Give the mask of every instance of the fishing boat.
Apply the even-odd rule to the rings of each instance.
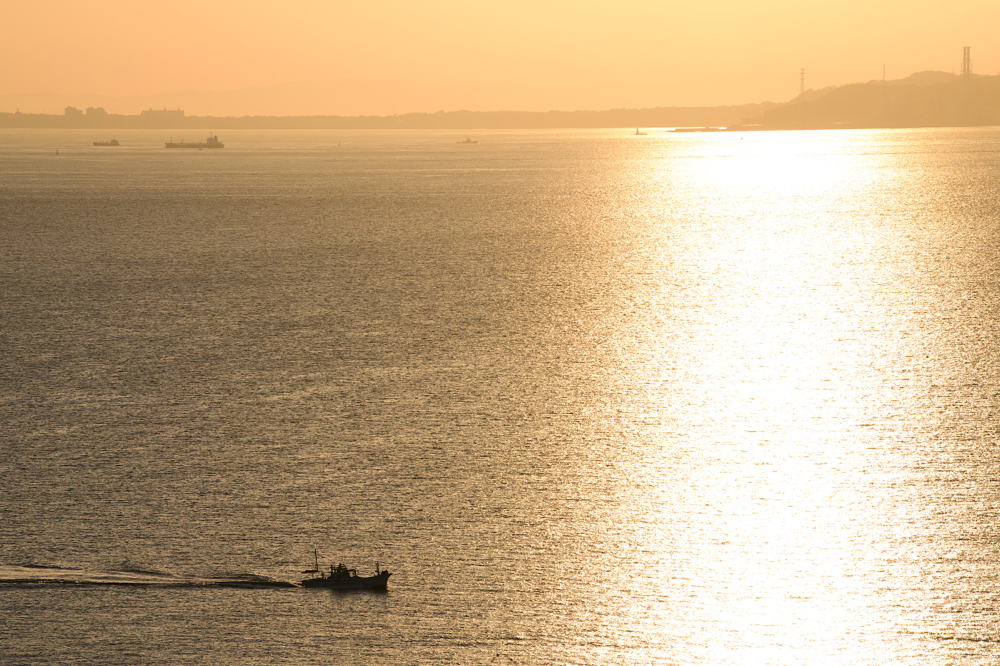
[[[458,141],[455,143],[460,144],[475,144],[479,142],[476,140],[471,140],[471,138],[467,136],[467,138],[463,141]]]
[[[94,141],[92,146],[118,146],[121,144],[114,138],[109,141],[102,142]]]
[[[647,134],[644,132],[640,132],[639,128],[636,128],[636,130],[635,135],[639,136],[643,136]]]
[[[388,570],[381,570],[376,562],[376,574],[372,576],[358,576],[356,569],[347,568],[342,562],[335,567],[331,565],[329,575],[325,575],[318,567],[318,553],[317,551],[315,568],[311,570],[306,570],[301,573],[311,573],[319,576],[301,581],[302,587],[344,590],[364,589],[383,590],[387,589],[387,581],[391,574]]]

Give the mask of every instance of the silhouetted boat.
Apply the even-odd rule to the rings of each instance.
[[[202,143],[186,143],[182,140],[180,143],[168,142],[166,144],[166,148],[185,148],[194,149],[217,148],[224,148],[224,144],[220,142],[216,136],[212,135],[207,138],[206,142]]]
[[[643,136],[647,134],[644,132],[640,132],[638,127],[636,130],[635,135],[639,136]]]
[[[95,146],[120,146],[119,142],[114,138],[109,141],[103,142],[94,141],[93,144]]]
[[[475,144],[479,142],[477,141],[471,140],[471,138],[467,136],[466,140],[462,141],[458,141],[455,143],[462,144]]]
[[[388,570],[380,570],[376,562],[376,575],[366,577],[357,575],[357,570],[347,568],[343,563],[339,564],[335,567],[331,565],[329,576],[325,576],[318,568],[318,553],[316,553],[316,569],[303,571],[302,573],[315,573],[319,576],[301,581],[302,587],[345,590],[358,589],[377,589],[386,590],[387,582],[391,574]]]

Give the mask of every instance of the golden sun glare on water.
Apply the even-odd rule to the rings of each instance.
[[[643,583],[661,588],[663,604],[637,613],[648,629],[659,633],[666,663],[685,650],[695,663],[886,663],[907,649],[900,634],[909,622],[882,598],[892,508],[885,505],[885,486],[902,473],[886,463],[873,426],[886,398],[876,393],[882,370],[910,352],[884,302],[903,287],[895,282],[898,261],[886,249],[895,230],[881,224],[880,196],[887,183],[879,135],[764,133],[750,136],[714,135],[670,142],[649,159],[650,180],[660,188],[649,199],[670,212],[659,220],[658,256],[650,258],[659,283],[644,286],[645,315],[633,321],[653,346],[629,360],[635,410],[660,416],[644,433],[650,451],[629,475],[632,491],[615,522],[643,525],[645,560],[655,564],[655,573],[643,573]],[[697,635],[677,636],[681,617],[702,627]]]

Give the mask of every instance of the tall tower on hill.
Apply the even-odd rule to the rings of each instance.
[[[971,48],[967,46],[963,48],[962,79],[966,81],[970,80],[972,75],[971,68],[971,58],[970,54]]]

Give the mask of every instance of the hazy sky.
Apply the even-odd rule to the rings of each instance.
[[[0,96],[47,92],[127,97],[192,90],[224,91],[298,81],[345,81],[355,100],[330,98],[328,113],[377,113],[469,109],[563,110],[632,107],[713,105],[788,100],[799,92],[799,68],[806,68],[808,88],[881,78],[884,63],[890,79],[925,70],[960,71],[962,46],[972,46],[973,71],[984,74],[1000,73],[1000,0],[977,0],[955,3],[925,0],[846,0],[819,3],[806,0],[704,0],[693,2],[622,0],[457,0],[334,2],[319,0],[142,0],[5,0],[0,23]],[[362,102],[361,97],[382,87],[380,102]],[[393,89],[408,86],[409,94],[393,102]],[[138,109],[108,109],[114,112],[137,113]]]

